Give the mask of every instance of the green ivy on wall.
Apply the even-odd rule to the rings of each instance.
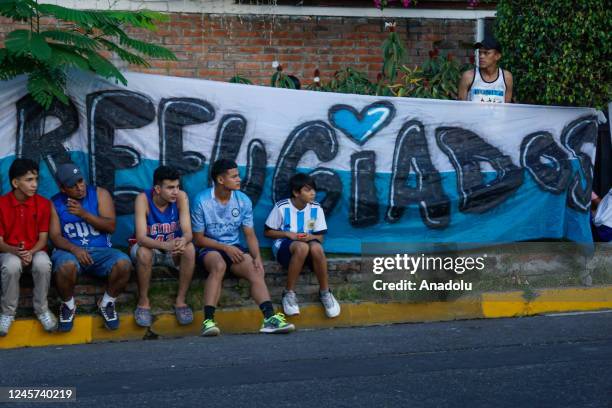
[[[588,106],[602,109],[612,98],[612,42],[610,26],[612,19],[612,9],[609,2],[600,0],[500,0],[497,8],[496,35],[504,50],[502,65],[513,73],[514,81],[514,90],[519,102],[552,105]]]

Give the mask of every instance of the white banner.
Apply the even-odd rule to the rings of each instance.
[[[152,172],[160,163],[174,165],[181,169],[183,186],[191,197],[208,186],[208,164],[221,157],[232,158],[239,164],[243,178],[243,189],[255,203],[256,228],[261,235],[264,220],[274,201],[287,197],[287,181],[296,170],[314,175],[329,224],[328,251],[359,252],[361,242],[400,241],[425,242],[493,242],[565,237],[579,241],[590,241],[588,218],[598,113],[592,109],[378,97],[291,90],[142,74],[127,74],[128,88],[80,74],[70,77],[71,105],[56,104],[46,113],[27,96],[24,79],[0,83],[0,153],[4,192],[10,190],[6,170],[15,156],[32,158],[43,163],[41,193],[49,197],[58,190],[51,176],[59,163],[72,160],[81,166],[89,181],[113,192],[121,224],[113,240],[122,247],[133,229],[131,218],[135,193],[151,187]]]

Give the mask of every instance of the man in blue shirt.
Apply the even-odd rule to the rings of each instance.
[[[214,313],[220,297],[223,277],[227,271],[250,282],[251,286],[251,295],[262,311],[264,318],[260,333],[288,333],[296,328],[286,321],[282,313],[275,314],[264,278],[264,271],[259,249],[258,241],[253,228],[252,204],[249,198],[239,190],[241,181],[236,162],[221,158],[212,165],[211,176],[215,186],[200,193],[194,199],[191,213],[194,242],[199,247],[198,258],[208,275],[206,282],[204,296],[204,320],[202,328],[202,336],[215,336],[221,333],[214,320]],[[240,229],[244,233],[248,248],[248,252],[240,243]]]
[[[49,236],[55,247],[51,258],[58,292],[62,299],[59,316],[58,331],[68,331],[72,330],[76,307],[73,294],[78,274],[85,273],[100,277],[108,278],[108,286],[99,304],[99,311],[107,328],[113,331],[119,327],[119,317],[115,309],[115,300],[124,289],[128,282],[132,268],[129,256],[111,247],[111,235],[115,229],[116,221],[114,205],[110,193],[101,187],[89,186],[85,183],[80,169],[70,162],[58,167],[57,176],[61,191],[53,197],[49,230]]]

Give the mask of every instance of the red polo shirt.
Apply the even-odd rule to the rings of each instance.
[[[50,219],[50,201],[37,194],[27,199],[23,202],[18,201],[12,191],[0,197],[0,235],[6,243],[12,246],[19,246],[19,242],[24,242],[24,247],[27,251],[32,248],[38,240],[38,236],[40,232],[48,232]]]

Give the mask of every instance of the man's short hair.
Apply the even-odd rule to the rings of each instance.
[[[18,158],[14,160],[9,169],[9,177],[12,187],[12,180],[23,176],[30,172],[37,174],[39,173],[39,167],[37,163],[32,160],[23,158]]]
[[[169,166],[159,166],[154,172],[153,177],[153,186],[157,185],[161,186],[164,180],[174,181],[180,179],[180,174],[176,168]]]
[[[311,176],[304,173],[297,173],[291,177],[289,181],[290,193],[292,197],[294,192],[299,192],[303,187],[307,186],[316,191],[316,184],[314,180]]]
[[[219,159],[214,162],[211,168],[211,178],[215,184],[217,181],[217,177],[227,172],[227,171],[238,167],[236,162],[232,160],[228,159]]]

